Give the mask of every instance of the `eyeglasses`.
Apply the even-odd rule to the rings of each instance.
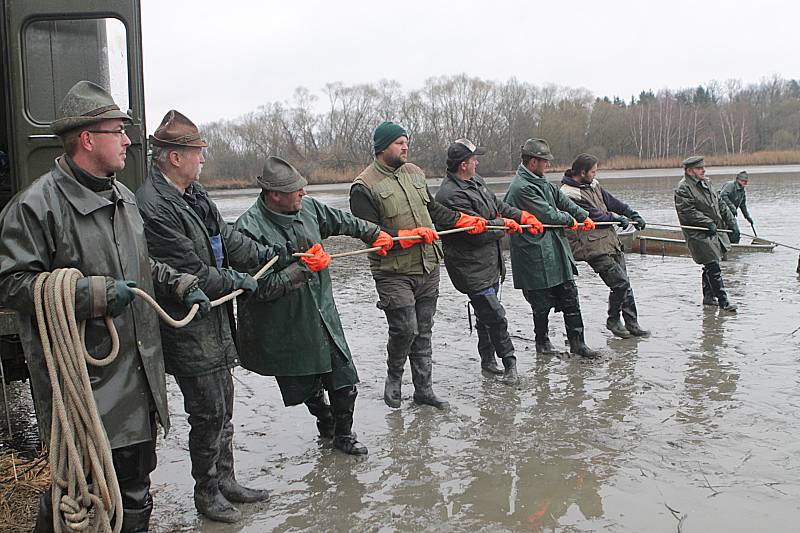
[[[126,135],[126,130],[125,128],[121,128],[117,130],[85,130],[91,133],[102,133],[109,134]]]

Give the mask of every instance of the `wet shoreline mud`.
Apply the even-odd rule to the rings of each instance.
[[[600,531],[624,532],[793,531],[800,515],[799,387],[800,383],[797,253],[778,247],[774,252],[743,255],[722,263],[727,289],[740,314],[727,316],[701,304],[700,267],[687,258],[627,254],[627,263],[643,326],[654,331],[649,339],[615,339],[604,327],[608,289],[584,262],[577,281],[589,345],[603,353],[599,362],[570,357],[536,357],[530,308],[509,277],[501,291],[519,361],[520,384],[514,388],[481,376],[474,332],[470,336],[464,296],[455,291],[443,270],[433,339],[435,391],[452,403],[447,413],[413,404],[409,370],[403,377],[403,407],[392,411],[382,401],[387,329],[364,256],[335,260],[330,266],[337,306],[361,378],[353,428],[371,452],[363,460],[343,455],[317,437],[314,420],[304,407],[284,408],[274,379],[236,369],[235,438],[236,471],[241,482],[272,491],[271,502],[241,506],[245,519],[234,526],[201,520],[193,508],[186,420],[179,391],[172,378],[167,378],[173,430],[158,442],[159,464],[153,476],[153,531],[257,532],[272,531]],[[797,173],[751,179],[747,200],[760,235],[797,246],[798,240],[788,215],[800,200],[795,184]],[[678,177],[618,181],[607,187],[653,222],[675,223],[671,194]],[[224,195],[216,198],[227,219],[251,205],[254,195]],[[330,252],[361,248],[361,241],[340,236],[324,243]],[[565,346],[562,316],[551,314],[550,334],[555,346]],[[337,207],[346,206],[346,196],[311,193]]]

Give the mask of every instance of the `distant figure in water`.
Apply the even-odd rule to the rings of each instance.
[[[754,222],[748,210],[746,202],[746,190],[749,180],[749,176],[746,171],[742,171],[737,174],[736,179],[725,183],[722,187],[720,192],[720,196],[730,211],[736,225],[736,220],[739,208],[744,217],[752,227]],[[738,243],[739,239],[734,240],[732,238],[730,242]]]

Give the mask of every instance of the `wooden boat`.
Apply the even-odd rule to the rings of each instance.
[[[689,250],[681,230],[677,229],[647,228],[642,231],[631,230],[630,226],[627,231],[618,232],[625,252],[669,256],[690,256]],[[759,252],[770,252],[776,247],[775,243],[758,238],[752,238],[751,242],[745,243],[733,244],[728,254]]]

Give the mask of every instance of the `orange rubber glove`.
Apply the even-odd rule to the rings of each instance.
[[[541,222],[532,214],[526,211],[522,211],[521,220],[521,225],[532,225],[528,228],[528,232],[532,234],[538,234],[543,232],[544,228]]]
[[[595,230],[596,226],[594,222],[591,218],[587,217],[583,222],[582,225],[582,229],[585,231]]]
[[[523,228],[517,222],[512,219],[503,217],[504,225],[509,229],[506,229],[506,233],[510,234],[517,233],[523,233]]]
[[[405,249],[421,242],[427,244],[431,244],[434,240],[438,240],[439,238],[438,234],[431,228],[427,227],[418,227],[410,230],[399,230],[397,235],[402,237],[409,236],[417,236],[422,238],[420,239],[406,239],[397,241],[401,247]]]
[[[576,219],[572,218],[573,222],[572,225],[567,228],[568,229],[571,231],[576,231],[580,228],[579,224]]]
[[[378,236],[373,243],[371,247],[380,247],[381,249],[374,252],[378,255],[382,256],[386,256],[388,251],[393,247],[394,242],[391,236],[387,233],[383,231],[380,231]]]
[[[487,222],[485,219],[463,213],[460,213],[460,217],[456,223],[454,228],[463,228],[473,226],[475,228],[467,231],[468,234],[479,234],[486,231]]]
[[[305,253],[313,254],[313,257],[301,257],[300,260],[307,265],[311,272],[317,272],[326,268],[327,268],[331,260],[331,256],[323,249],[321,244],[317,243],[307,250]]]

